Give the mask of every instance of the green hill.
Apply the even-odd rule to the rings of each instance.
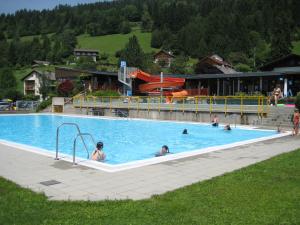
[[[125,45],[128,41],[131,36],[136,35],[142,48],[144,52],[149,53],[153,51],[157,51],[157,49],[151,48],[151,33],[149,32],[141,32],[141,30],[137,29],[128,34],[117,34],[100,36],[92,37],[90,35],[86,34],[78,36],[78,46],[79,48],[83,48],[96,49],[100,51],[100,54],[105,53],[109,54],[110,56],[114,56],[115,52],[124,48]]]

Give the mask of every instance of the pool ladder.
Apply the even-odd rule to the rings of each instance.
[[[87,159],[89,159],[89,152],[86,144],[83,137],[85,136],[89,136],[92,140],[95,146],[96,144],[96,143],[93,137],[90,133],[81,133],[79,126],[75,123],[62,123],[61,125],[57,127],[56,136],[56,155],[55,160],[59,160],[58,156],[58,152],[59,136],[59,132],[61,127],[64,126],[75,126],[78,132],[73,142],[73,165],[76,165],[76,160],[75,162],[76,154],[76,147],[77,139],[80,137],[83,143],[87,153]]]

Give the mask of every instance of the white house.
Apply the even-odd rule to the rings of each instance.
[[[40,89],[43,76],[44,76],[51,81],[55,81],[55,74],[51,72],[42,72],[35,70],[34,70],[22,78],[24,90],[24,95],[29,95],[40,96],[40,98],[42,97],[40,94]]]

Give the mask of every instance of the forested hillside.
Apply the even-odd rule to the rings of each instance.
[[[152,32],[151,47],[164,49],[173,51],[177,55],[183,54],[195,58],[199,58],[211,53],[218,53],[234,64],[242,63],[254,68],[271,58],[276,58],[291,52],[292,42],[300,40],[300,0],[294,0],[179,0],[119,0],[121,1],[102,2],[73,7],[67,6],[58,6],[53,10],[33,11],[21,10],[12,15],[0,15],[0,28],[3,32],[0,36],[0,66],[26,65],[33,59],[49,60],[60,63],[69,57],[77,43],[76,36],[86,34],[93,36],[121,33],[130,33],[132,24],[141,26],[142,31]],[[19,38],[25,35],[42,35],[41,38],[35,38],[31,41],[25,41],[21,42]],[[51,37],[44,35],[52,33]]]

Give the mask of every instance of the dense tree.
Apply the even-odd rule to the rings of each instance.
[[[271,31],[271,57],[274,58],[278,58],[288,54],[291,53],[292,44],[291,43],[291,38],[293,27],[293,23],[291,15],[291,7],[289,4],[290,1],[286,0],[279,0],[273,3],[273,7],[274,19],[273,24]]]
[[[151,31],[153,24],[153,22],[149,13],[147,9],[145,9],[143,14],[142,17],[141,22],[141,26],[143,31]]]
[[[11,69],[5,68],[0,71],[0,90],[6,89],[9,88],[15,88],[16,86],[17,85],[15,76],[13,74]]]
[[[170,69],[171,73],[178,74],[184,74],[188,71],[186,69],[187,67],[188,57],[184,56],[185,55],[181,55],[177,57],[176,58],[172,63]]]
[[[291,52],[291,41],[299,40],[300,18],[299,14],[300,6],[299,0],[281,0],[275,1],[253,0],[172,0],[168,1],[160,0],[120,0],[118,1],[108,1],[76,6],[74,7],[61,5],[52,10],[21,10],[13,14],[0,16],[0,28],[9,40],[7,45],[2,42],[4,37],[0,33],[0,51],[0,56],[5,55],[9,64],[14,65],[23,65],[29,63],[32,58],[51,59],[56,62],[62,62],[72,54],[72,49],[76,44],[76,35],[87,33],[93,36],[120,33],[128,33],[132,24],[141,26],[143,31],[152,31],[151,47],[171,50],[176,54],[182,54],[194,57],[201,57],[211,53],[217,53],[227,58],[231,53],[243,53],[248,59],[249,66],[254,69],[270,57],[276,58]],[[44,34],[40,40],[36,39],[31,42],[21,43],[17,37],[27,35],[39,35]],[[50,42],[45,34],[55,33]],[[0,65],[8,64],[3,60],[1,56]],[[35,49],[35,53],[29,53],[31,46]],[[271,53],[268,49],[271,45]]]
[[[42,44],[42,51],[41,55],[43,60],[49,60],[50,58],[51,46],[51,42],[47,35],[43,34],[41,38]]]
[[[17,84],[16,79],[12,72],[12,70],[8,68],[5,68],[0,70],[0,98],[10,98],[13,100],[17,99],[21,95],[16,89]]]
[[[128,21],[124,21],[124,23],[123,21],[120,28],[120,32],[123,34],[127,34],[131,32],[131,28],[129,22]]]
[[[145,68],[144,67],[145,59],[145,55],[140,46],[138,40],[136,36],[135,35],[131,37],[123,50],[122,50],[120,58],[121,61],[126,61],[128,66],[133,67]]]
[[[0,31],[0,68],[8,66],[8,62],[9,63],[7,59],[8,57],[8,47],[7,49],[8,44],[5,36],[2,31],[1,33]]]
[[[49,72],[44,72],[41,77],[40,84],[39,92],[41,95],[43,100],[47,100],[46,99],[49,95],[51,91],[51,81],[48,77],[46,73],[47,73]]]

